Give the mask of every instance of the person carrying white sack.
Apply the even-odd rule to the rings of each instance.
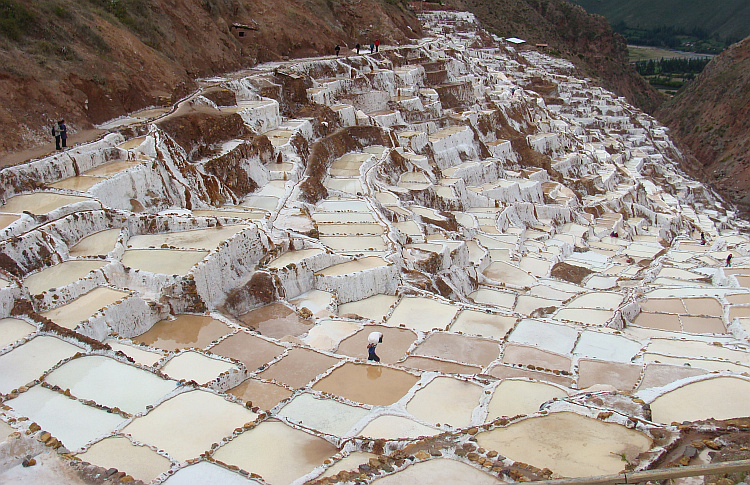
[[[371,332],[368,337],[368,343],[367,347],[368,351],[368,360],[380,362],[380,358],[377,356],[376,351],[377,344],[382,343],[383,335],[381,332]]]

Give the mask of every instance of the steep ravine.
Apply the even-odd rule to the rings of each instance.
[[[728,49],[710,62],[704,71],[678,95],[660,108],[657,115],[661,121],[673,129],[672,133],[688,150],[693,163],[688,168],[705,181],[713,185],[730,201],[736,204],[744,211],[750,210],[750,122],[750,38],[746,38]]]

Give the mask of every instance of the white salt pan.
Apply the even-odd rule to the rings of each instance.
[[[145,249],[151,247],[159,248],[163,245],[185,249],[212,250],[216,248],[219,244],[251,226],[239,224],[212,228],[167,233],[139,235],[132,236],[128,241],[128,247]]]
[[[385,415],[377,418],[368,423],[365,427],[359,434],[359,436],[386,439],[411,438],[416,438],[420,436],[431,436],[439,434],[440,431],[421,424],[406,417],[398,416]]]
[[[399,299],[395,296],[382,294],[378,294],[365,299],[344,304],[339,306],[339,315],[343,315],[351,313],[379,322],[382,321],[392,305]]]
[[[236,366],[226,361],[211,358],[198,352],[188,351],[180,354],[169,360],[160,370],[170,377],[177,380],[184,380],[188,381],[193,380],[200,384],[204,384],[214,379],[219,375],[232,369],[236,369]]]
[[[487,421],[503,416],[513,417],[517,415],[532,414],[539,411],[540,406],[544,403],[555,398],[567,397],[567,393],[558,387],[545,383],[520,380],[504,380],[497,386],[489,403]]]
[[[86,276],[91,272],[100,268],[108,263],[104,261],[77,261],[73,260],[64,262],[47,268],[28,276],[24,280],[24,285],[28,288],[31,295],[35,295],[40,294],[53,288],[58,288],[66,286]]]
[[[226,469],[220,466],[206,461],[203,461],[179,470],[164,482],[165,485],[189,485],[210,484],[233,485],[260,485],[260,482],[246,478],[239,474]]]
[[[629,362],[641,350],[641,344],[621,336],[588,331],[583,331],[581,336],[575,347],[574,352],[582,357],[587,357],[616,362]]]
[[[651,440],[644,434],[616,424],[609,423],[568,412],[563,412],[523,420],[509,426],[478,434],[477,439],[478,444],[486,449],[495,450],[512,460],[525,462],[540,468],[546,467],[559,474],[568,477],[577,477],[619,473],[624,467],[622,453],[628,460],[651,447]]]
[[[127,297],[130,294],[124,292],[103,287],[98,287],[69,303],[49,311],[42,313],[42,315],[56,323],[66,328],[73,329],[81,322],[87,320],[98,311],[103,308]]]
[[[261,475],[265,481],[277,485],[285,485],[308,473],[336,452],[337,448],[323,439],[293,428],[277,421],[266,421],[251,430],[247,431],[217,451],[214,455],[215,459],[225,463],[238,466],[247,471]]]
[[[431,423],[449,424],[454,427],[466,427],[472,423],[472,414],[484,392],[483,388],[475,384],[465,381],[448,377],[436,377],[428,385],[417,391],[406,407],[407,411],[419,419]]]
[[[0,319],[0,349],[9,345],[31,334],[37,330],[37,327],[23,320],[12,318]]]
[[[718,377],[689,384],[667,393],[659,397],[651,403],[651,407],[654,421],[665,423],[702,420],[712,418],[721,420],[726,419],[750,416],[750,402],[747,398],[750,392],[750,381],[733,377]]]
[[[560,354],[567,354],[571,352],[578,337],[578,332],[571,328],[560,325],[555,325],[528,319],[519,322],[509,336],[508,341],[523,344],[535,346]]]
[[[71,451],[79,449],[88,443],[101,436],[109,433],[126,420],[121,416],[83,404],[60,393],[39,386],[35,386],[15,399],[5,402],[10,406],[20,415],[25,416],[39,424],[41,428],[49,432],[63,443]]]
[[[208,251],[186,250],[154,249],[129,249],[124,252],[121,260],[123,265],[134,269],[164,274],[179,275],[187,274],[193,266],[202,260],[209,254]]]
[[[80,399],[92,400],[98,404],[119,408],[127,413],[134,414],[144,412],[147,405],[153,404],[176,388],[176,382],[163,379],[145,370],[101,356],[85,356],[68,362],[47,376],[46,381],[63,389],[70,389],[72,395]]]
[[[133,445],[127,438],[120,436],[107,438],[96,443],[87,449],[84,453],[77,455],[80,459],[104,468],[115,468],[128,474],[137,480],[149,482],[161,474],[169,470],[171,466],[171,461],[146,447]]]
[[[324,433],[340,436],[346,436],[353,426],[369,413],[369,409],[344,404],[332,399],[317,398],[307,392],[296,397],[279,412],[278,416],[286,418],[292,422]]]
[[[412,465],[400,472],[375,480],[372,484],[383,485],[439,485],[465,483],[475,485],[494,485],[501,483],[494,477],[464,463],[442,458],[438,458]]]
[[[174,459],[182,461],[197,457],[202,453],[208,450],[213,442],[217,442],[232,434],[233,430],[255,420],[258,415],[240,405],[228,402],[221,397],[205,391],[197,390],[183,393],[164,402],[149,412],[146,416],[137,418],[125,427],[121,432],[129,434],[137,441],[150,444],[166,451]]]
[[[6,394],[14,389],[38,378],[61,360],[71,357],[82,349],[57,338],[46,336],[39,336],[6,354],[0,355],[0,393]]]
[[[400,301],[387,321],[386,324],[390,326],[398,326],[403,323],[408,328],[420,331],[428,331],[434,328],[444,328],[452,321],[459,308],[430,298],[415,297],[405,297]]]

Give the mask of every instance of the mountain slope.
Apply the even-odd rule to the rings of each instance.
[[[633,104],[648,112],[654,111],[663,101],[662,96],[636,73],[633,67],[628,64],[627,47],[623,38],[613,32],[607,20],[600,16],[588,14],[584,9],[565,0],[451,0],[450,5],[473,12],[486,28],[497,35],[508,37],[513,36],[521,37],[532,44],[539,43],[548,44],[552,52],[567,58],[576,64],[588,75],[599,80],[603,86],[626,98]]]
[[[292,57],[331,54],[336,43],[351,46],[378,38],[384,43],[404,42],[421,34],[421,25],[402,0],[287,0],[280,2],[273,0],[149,0],[0,0],[0,125],[4,132],[0,140],[0,154],[50,142],[49,132],[52,121],[65,117],[71,132],[89,129],[92,125],[148,106],[165,104],[183,96],[195,87],[194,78],[250,67],[260,62]],[[249,26],[243,39],[235,35],[234,23]]]
[[[660,120],[672,128],[674,134],[692,153],[695,159],[693,169],[720,190],[726,197],[746,210],[750,208],[750,120],[750,36],[742,41],[733,45],[709,63],[701,74],[672,100],[663,106],[657,114]]]
[[[702,0],[570,0],[582,6],[589,12],[605,16],[613,24],[625,21],[628,26],[648,29],[663,26],[672,26],[689,31],[697,27],[724,38],[731,37],[738,39],[750,35],[750,3],[745,0],[723,0],[719,2],[710,2]]]

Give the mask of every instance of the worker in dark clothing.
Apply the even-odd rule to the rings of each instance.
[[[371,332],[368,337],[368,343],[367,347],[368,351],[368,360],[380,362],[379,356],[377,356],[376,351],[377,344],[382,342],[383,335],[379,332]]]

